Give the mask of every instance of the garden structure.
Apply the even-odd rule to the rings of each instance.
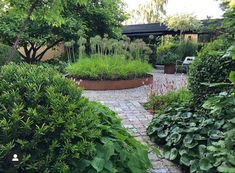
[[[139,86],[152,84],[153,78],[151,74],[152,66],[148,62],[148,55],[152,52],[148,45],[142,40],[138,40],[132,41],[127,37],[125,36],[120,40],[109,38],[106,34],[103,38],[99,36],[94,37],[90,38],[91,48],[91,52],[90,57],[84,52],[85,48],[86,39],[79,38],[84,42],[80,42],[79,59],[74,63],[68,66],[66,69],[68,76],[74,79],[78,85],[84,89],[89,90],[112,90],[134,88]],[[83,47],[84,49],[80,49]]]

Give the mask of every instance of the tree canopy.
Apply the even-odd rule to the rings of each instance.
[[[166,11],[165,12],[165,7],[167,3],[167,0],[149,0],[146,4],[140,5],[139,4],[138,8],[132,11],[130,17],[130,22],[133,23],[153,23],[160,22],[162,17],[165,15]]]
[[[24,48],[24,54],[20,54],[27,62],[32,63],[41,60],[44,54],[51,48],[62,41],[72,40],[77,41],[82,33],[86,36],[93,36],[97,34],[103,35],[105,33],[115,36],[121,25],[121,22],[125,19],[125,15],[122,9],[122,4],[121,0],[102,0],[104,1],[90,0],[85,5],[85,0],[78,1],[76,0],[70,0],[64,1],[56,0],[54,1],[56,7],[53,6],[54,10],[36,6],[22,32],[20,38],[19,46]],[[19,32],[21,32],[21,26],[28,14],[26,9],[22,11],[20,16],[20,6],[18,1],[8,6],[7,12],[3,12],[0,16],[0,37],[7,45],[13,45]],[[46,45],[47,46],[42,52],[38,53],[38,50]],[[16,13],[12,12],[16,10]]]
[[[191,31],[199,29],[199,28],[201,25],[201,23],[194,15],[186,13],[181,13],[177,14],[169,16],[166,17],[164,22],[168,27],[169,28],[178,31],[180,31],[180,36],[183,32],[187,31],[191,30]]]

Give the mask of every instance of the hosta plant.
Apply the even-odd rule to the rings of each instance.
[[[0,74],[0,156],[0,172],[15,173],[36,173],[40,172],[49,173],[94,173],[98,172],[107,173],[125,172],[142,173],[146,172],[150,166],[147,149],[133,138],[121,125],[120,121],[113,112],[98,103],[90,102],[85,98],[81,96],[81,90],[71,81],[62,77],[59,73],[50,68],[47,68],[40,65],[33,65],[23,64],[19,65],[11,64],[6,66],[2,67]],[[22,157],[19,164],[15,166],[5,161],[8,153],[15,150],[20,150]]]
[[[216,167],[219,172],[228,173],[234,173],[235,171],[235,91],[234,91],[230,94],[224,93],[219,96],[213,98],[208,100],[204,106],[205,108],[209,109],[216,119],[218,115],[219,116],[223,116],[227,119],[228,119],[223,127],[225,136],[224,137],[224,138],[217,142],[212,143],[212,145],[208,147],[208,151],[211,153],[210,158],[211,164]]]
[[[190,172],[203,172],[207,173],[222,172],[232,173],[234,169],[234,160],[235,156],[234,147],[234,139],[235,97],[234,93],[230,94],[222,93],[219,96],[211,98],[202,106],[206,109],[211,109],[210,113],[202,115],[187,107],[180,107],[178,106],[170,108],[163,113],[156,115],[150,124],[147,130],[148,134],[156,143],[164,145],[164,150],[163,155],[168,159],[178,161],[182,165],[188,168]]]

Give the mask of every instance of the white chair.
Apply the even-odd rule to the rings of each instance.
[[[189,65],[194,61],[195,57],[193,56],[189,56],[185,58],[184,61],[178,60],[176,62],[176,71],[178,71],[179,66],[185,67],[186,68],[186,72],[188,72]]]

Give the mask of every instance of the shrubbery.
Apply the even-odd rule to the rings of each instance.
[[[181,89],[180,90],[167,92],[166,94],[162,95],[151,95],[148,101],[149,102],[145,104],[145,107],[148,109],[154,110],[154,112],[158,112],[158,113],[165,110],[166,108],[174,105],[175,104],[179,104],[183,105],[187,103],[188,103],[191,98],[191,93],[185,88]]]
[[[212,84],[215,83],[228,83],[229,81],[228,79],[230,71],[235,68],[235,61],[231,59],[231,54],[229,50],[226,54],[226,50],[229,48],[229,44],[223,39],[218,39],[204,47],[199,53],[197,57],[190,67],[189,74],[189,88],[192,93],[193,101],[196,105],[202,105],[203,101],[210,96],[216,94],[220,93],[222,91],[227,90],[232,87],[228,85],[214,85],[212,88],[204,83]]]
[[[152,69],[151,65],[150,65],[146,62],[144,62],[140,60],[128,60],[123,56],[106,56],[94,55],[90,58],[82,58],[80,59],[75,63],[71,65],[66,68],[67,72],[72,76],[77,78],[95,80],[108,80],[125,79],[129,79],[147,76],[151,71]]]
[[[166,62],[170,60],[167,59],[172,59],[173,63],[176,63],[176,60],[182,61],[188,56],[194,56],[196,55],[199,48],[198,44],[190,41],[183,41],[181,42],[171,39],[169,40],[168,40],[159,45],[157,49],[157,63],[160,64],[166,64]]]
[[[235,173],[235,91],[234,87],[235,81],[235,56],[234,39],[232,39],[234,33],[228,26],[234,25],[234,8],[226,6],[229,3],[223,3],[226,9],[225,18],[225,23],[223,27],[228,28],[227,33],[222,37],[204,47],[198,54],[198,56],[191,66],[189,80],[189,88],[192,93],[193,99],[190,100],[189,105],[182,106],[178,105],[169,107],[163,112],[156,114],[149,126],[147,131],[150,136],[156,143],[165,145],[163,154],[166,158],[178,162],[185,167],[187,172],[194,173],[214,173],[218,172],[227,173]]]
[[[146,172],[150,166],[147,149],[134,139],[121,125],[120,120],[116,118],[115,113],[97,103],[90,102],[81,96],[81,92],[73,82],[64,78],[57,72],[50,68],[46,68],[40,65],[31,65],[23,64],[19,65],[12,64],[2,67],[0,75],[0,125],[0,159],[0,172],[4,172],[21,173],[26,172],[30,173],[39,172],[57,172],[63,173],[82,172],[86,173],[101,172],[126,172],[141,173]],[[12,150],[17,150],[21,151],[23,158],[19,165],[13,166],[5,162],[3,158]]]
[[[0,43],[0,67],[4,65],[5,65],[6,61],[7,62],[9,55],[9,50],[12,48],[8,46]],[[18,62],[20,61],[20,57],[17,51],[16,54],[12,61],[14,62]]]
[[[167,159],[178,161],[182,165],[190,168],[190,173],[197,172],[215,173],[218,167],[218,171],[223,172],[232,173],[235,168],[235,164],[234,160],[235,156],[234,147],[234,129],[235,123],[234,119],[235,111],[234,109],[235,105],[235,96],[233,91],[231,94],[223,93],[217,97],[213,97],[204,104],[204,108],[211,110],[209,114],[202,115],[194,110],[193,110],[187,106],[177,106],[169,108],[163,113],[155,115],[147,130],[148,135],[157,143],[164,145],[164,150],[163,154]]]

